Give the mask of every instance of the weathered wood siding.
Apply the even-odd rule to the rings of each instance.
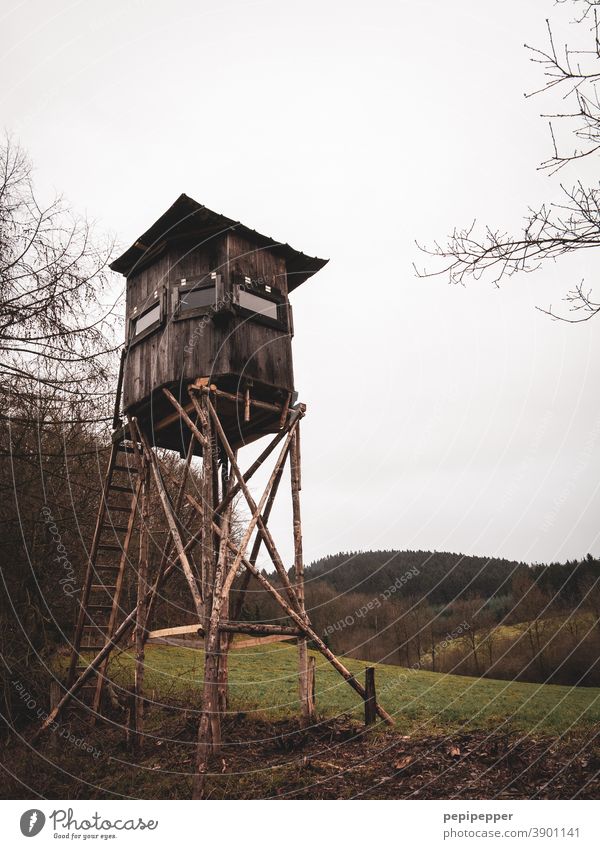
[[[187,244],[172,246],[150,264],[128,278],[126,299],[128,324],[136,305],[139,313],[154,302],[156,293],[164,299],[165,319],[161,328],[130,346],[124,369],[123,396],[124,407],[127,411],[145,402],[161,386],[189,382],[198,377],[209,377],[216,381],[223,376],[231,376],[288,391],[293,391],[291,338],[286,332],[234,314],[226,321],[203,316],[173,320],[173,290],[182,277],[193,278],[215,271],[222,275],[223,291],[231,297],[233,281],[241,275],[257,279],[287,294],[285,260],[271,251],[258,248],[249,241],[230,233],[217,240],[198,246]]]
[[[266,284],[281,290],[284,294],[288,294],[285,260],[275,254],[270,250],[260,248],[234,232],[228,234],[227,240],[228,260],[228,267],[232,278],[237,274],[250,276],[253,280],[260,280]]]

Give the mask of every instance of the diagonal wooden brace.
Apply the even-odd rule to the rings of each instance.
[[[241,562],[252,574],[266,591],[274,598],[285,612],[296,624],[299,629],[315,644],[318,649],[331,664],[345,679],[350,685],[364,700],[366,696],[366,691],[339,659],[330,651],[322,640],[305,619],[290,606],[281,595],[262,574],[247,558],[243,557]],[[377,703],[376,708],[378,714],[388,725],[395,725],[392,717]],[[233,551],[238,551],[230,541],[227,546]],[[219,527],[215,524],[215,532],[219,535]]]
[[[290,601],[298,612],[302,613],[302,608],[295,591],[289,580],[287,572],[276,547],[272,536],[261,515],[267,493],[264,494],[259,505],[254,501],[237,463],[233,452],[215,410],[209,398],[208,403],[209,412],[215,426],[218,435],[228,456],[233,470],[236,476],[249,507],[253,514],[250,527],[254,529],[255,524],[262,538],[273,563],[282,582]],[[303,414],[302,410],[295,410],[291,419],[285,443],[269,482],[269,491],[273,483],[281,463],[286,459],[296,426]],[[241,561],[236,558],[236,569]]]
[[[173,515],[170,502],[162,478],[156,457],[150,447],[144,434],[138,429],[134,418],[132,424],[138,432],[140,441],[148,458],[165,517],[176,549],[178,558],[190,589],[198,617],[202,621],[204,614],[204,607],[202,597],[197,582],[180,536],[176,521]]]

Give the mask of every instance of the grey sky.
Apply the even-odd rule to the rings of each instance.
[[[550,145],[541,101],[522,98],[541,81],[522,44],[544,42],[544,19],[556,9],[549,0],[435,3],[373,2],[171,2],[5,2],[0,13],[2,121],[31,154],[42,191],[57,189],[126,245],[144,230],[184,191],[204,204],[309,253],[332,258],[328,266],[294,294],[296,383],[309,409],[303,433],[303,507],[306,559],[344,549],[421,548],[505,556],[534,562],[598,553],[600,446],[600,319],[576,327],[553,322],[534,309],[556,303],[567,288],[582,278],[594,282],[598,261],[592,251],[506,282],[500,290],[486,283],[451,288],[443,278],[416,280],[411,263],[425,264],[413,241],[430,242],[474,218],[516,231],[528,205],[558,198],[558,182],[535,170]]]

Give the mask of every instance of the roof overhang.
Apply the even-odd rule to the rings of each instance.
[[[329,261],[315,257],[310,257],[294,249],[286,243],[278,242],[251,229],[232,219],[210,210],[185,194],[181,194],[172,206],[142,235],[120,256],[109,265],[111,269],[128,276],[133,273],[162,252],[167,244],[181,240],[194,239],[199,243],[230,231],[234,231],[247,238],[261,248],[269,249],[285,259],[288,279],[288,290],[292,291],[323,267]]]

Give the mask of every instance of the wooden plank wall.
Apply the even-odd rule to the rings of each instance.
[[[123,389],[124,408],[128,409],[148,399],[155,390],[162,386],[191,381],[200,376],[216,378],[223,375],[232,375],[260,382],[287,391],[293,390],[293,370],[290,336],[285,332],[238,316],[227,323],[208,321],[203,317],[172,321],[173,287],[182,277],[193,278],[215,270],[223,276],[224,291],[231,293],[233,275],[251,276],[287,293],[285,260],[268,250],[262,250],[233,232],[199,246],[189,243],[171,246],[151,264],[131,276],[127,282],[127,318],[132,317],[134,305],[138,307],[138,314],[154,301],[154,292],[166,291],[166,315],[163,327],[130,347],[125,365]]]

